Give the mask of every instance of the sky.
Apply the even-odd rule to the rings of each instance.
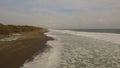
[[[120,28],[120,0],[0,0],[0,22],[4,24],[8,24],[23,25],[28,25],[39,26],[47,28],[51,28],[66,29],[82,29],[80,28],[87,29],[94,29],[111,28]]]

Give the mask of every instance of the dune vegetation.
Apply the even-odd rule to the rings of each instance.
[[[40,29],[43,29],[41,28],[32,26],[24,25],[8,25],[0,24],[0,35],[8,35],[13,33],[17,33],[24,32],[32,31]]]

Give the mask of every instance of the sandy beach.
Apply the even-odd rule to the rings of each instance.
[[[11,41],[0,41],[0,68],[20,68],[20,66],[22,66],[26,60],[28,60],[32,59],[32,56],[39,51],[45,50],[43,49],[46,47],[46,43],[48,40],[52,40],[52,38],[46,36],[43,34],[47,31],[34,31],[32,32],[28,32],[22,33],[22,37],[19,38],[19,39]]]

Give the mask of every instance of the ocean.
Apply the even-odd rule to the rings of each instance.
[[[68,30],[77,31],[88,32],[92,32],[105,33],[115,33],[120,34],[120,29],[70,29]]]
[[[50,29],[50,32],[46,33],[46,35],[54,38],[56,40],[50,41],[48,41],[47,44],[48,45],[45,50],[44,52],[37,54],[39,55],[34,56],[34,60],[29,62],[25,62],[21,68],[120,68],[120,35],[120,31],[116,30],[115,32],[113,31],[108,31],[108,32],[105,30],[101,31],[87,30],[56,30]]]

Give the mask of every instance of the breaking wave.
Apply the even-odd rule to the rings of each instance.
[[[115,39],[119,39],[120,37],[120,35],[118,34],[107,33],[103,33],[85,32],[81,32],[66,30],[50,30],[50,32],[45,35],[50,36],[56,39],[53,41],[48,41],[47,45],[48,43],[49,48],[46,49],[45,52],[41,53],[34,57],[34,60],[30,62],[26,62],[21,68],[120,68],[120,43]],[[118,42],[115,42],[116,41]]]

